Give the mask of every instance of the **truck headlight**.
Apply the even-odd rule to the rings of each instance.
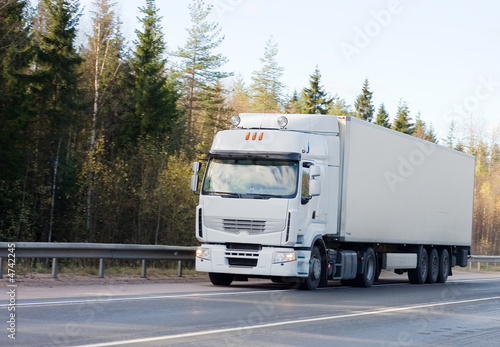
[[[196,251],[196,257],[201,259],[210,260],[210,250],[207,248],[198,248]]]
[[[294,261],[296,260],[296,252],[275,252],[274,254],[273,263],[282,263]]]

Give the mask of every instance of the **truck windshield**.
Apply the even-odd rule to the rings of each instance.
[[[212,158],[209,163],[204,180],[202,190],[202,194],[209,195],[219,195],[224,197],[243,198],[292,198],[296,196],[297,189],[299,162],[295,161],[270,159],[220,159]]]

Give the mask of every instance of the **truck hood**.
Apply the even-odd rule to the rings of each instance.
[[[206,228],[205,240],[208,242],[233,243],[247,243],[267,245],[281,245],[283,232],[286,228],[288,207],[289,199],[255,199],[231,198],[216,196],[203,196],[203,222]]]

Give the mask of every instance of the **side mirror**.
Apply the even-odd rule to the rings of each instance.
[[[199,181],[199,173],[201,165],[201,163],[199,162],[194,162],[193,165],[193,170],[194,174],[191,176],[190,189],[194,192],[196,193],[198,191]]]
[[[310,176],[311,178],[309,184],[309,194],[311,197],[315,196],[319,196],[321,192],[321,183],[319,179],[317,178],[321,176],[321,170],[319,166],[313,165],[311,168]]]

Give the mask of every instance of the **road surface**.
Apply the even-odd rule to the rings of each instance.
[[[312,291],[301,291],[265,280],[251,280],[247,282],[235,282],[229,287],[216,287],[207,282],[191,283],[134,284],[49,287],[17,287],[15,295],[15,311],[9,311],[8,286],[0,303],[0,316],[5,327],[0,337],[0,346],[265,346],[313,346],[317,345],[356,346],[476,345],[487,346],[498,346],[500,339],[500,274],[458,271],[446,284],[410,285],[405,277],[383,272],[380,283],[370,288],[344,287],[332,280],[328,287]],[[9,336],[9,314],[15,312],[15,341]]]

